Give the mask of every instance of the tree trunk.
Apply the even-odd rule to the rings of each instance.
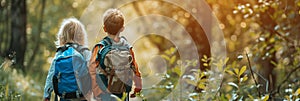
[[[272,73],[276,71],[273,71],[276,66],[271,63],[273,62],[277,63],[275,55],[276,51],[271,53],[270,54],[271,57],[266,57],[266,59],[264,59],[260,58],[260,61],[257,63],[261,64],[261,68],[259,71],[259,73],[265,78],[258,78],[259,85],[260,84],[262,84],[262,87],[259,88],[260,92],[265,93],[270,93],[268,92],[274,90],[275,83],[276,81],[276,77],[275,73]],[[269,42],[270,39],[276,37],[274,36],[278,35],[274,29],[275,26],[277,25],[274,19],[272,19],[271,14],[274,14],[274,9],[271,9],[271,8],[266,11],[268,12],[267,14],[261,13],[259,14],[261,15],[260,20],[261,23],[260,24],[266,32],[270,32],[272,36],[266,37],[265,42]],[[275,45],[275,43],[268,43],[268,46],[270,46],[270,49],[264,49],[266,53],[271,51],[269,50],[272,49],[273,49]],[[268,80],[267,82],[269,82],[269,85],[266,85],[266,82],[264,79]],[[264,25],[267,23],[269,25]]]
[[[269,59],[262,60],[262,58],[259,63],[261,64],[261,70],[260,68],[259,72],[262,76],[264,78],[260,78],[259,76],[258,80],[259,84],[263,85],[261,86],[263,87],[259,87],[260,92],[264,93],[262,94],[268,93],[273,90],[274,90],[275,86],[276,78],[276,76],[273,71],[275,67],[271,62],[272,61],[276,61],[275,56],[274,56]],[[268,81],[263,80],[265,79],[268,80]],[[268,82],[268,86],[267,83],[267,81]]]
[[[37,53],[39,50],[41,37],[40,36],[42,32],[43,22],[44,17],[44,13],[46,2],[46,0],[42,0],[42,6],[40,14],[40,19],[38,27],[38,31],[36,36],[36,40],[37,39],[35,43],[36,43],[35,47],[34,48],[33,53]],[[34,62],[36,55],[37,54],[32,54],[32,57],[31,55],[30,59],[28,63],[31,64]]]
[[[10,34],[9,32],[10,28],[9,24],[10,20],[9,17],[10,19],[9,11],[10,13],[10,9],[7,7],[11,7],[8,5],[11,3],[5,2],[4,3],[0,8],[0,13],[2,16],[0,18],[1,19],[0,22],[1,30],[0,35],[1,33],[0,38],[0,56],[5,57],[7,57],[7,54],[6,56],[9,47],[7,46],[9,46]]]
[[[12,0],[11,3],[11,34],[10,51],[11,53],[12,51],[16,52],[16,66],[24,71],[24,59],[27,42],[26,37],[26,21],[27,23],[26,14],[26,0]]]

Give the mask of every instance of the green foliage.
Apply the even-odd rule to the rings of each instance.
[[[261,84],[255,85],[253,78],[249,78],[251,74],[250,73],[250,67],[246,66],[249,63],[244,62],[243,55],[239,55],[236,60],[229,60],[229,58],[222,60],[214,61],[218,59],[215,59],[205,56],[201,59],[202,63],[208,64],[204,66],[215,66],[224,73],[223,79],[220,86],[217,90],[216,95],[212,95],[213,97],[209,99],[212,99],[221,101],[234,100],[243,100],[250,101],[254,100],[263,101],[267,101],[271,99],[279,99],[294,100],[299,99],[299,91],[300,93],[299,85],[292,85],[288,88],[282,89],[286,93],[279,95],[272,96],[270,92],[266,93],[263,93],[262,96],[259,96],[259,92],[256,88],[261,87]],[[187,96],[183,98],[189,101],[193,101],[197,100],[202,99],[205,93],[211,91],[211,89],[207,89],[209,82],[213,82],[207,78],[213,79],[209,77],[211,77],[213,71],[209,70],[203,71],[198,70],[200,69],[192,69],[193,74],[181,74],[186,71],[183,71],[178,68],[180,66],[186,67],[191,66],[196,66],[199,61],[185,61],[177,60],[177,65],[173,66],[176,67],[168,70],[168,73],[172,73],[173,72],[184,79],[184,82],[193,86],[197,87],[202,92],[185,92],[182,94],[187,94]],[[153,88],[158,89],[161,92],[166,91],[170,91],[176,94],[175,86],[168,90],[169,84],[167,83],[160,83],[160,85]],[[173,53],[169,50],[173,50],[172,48],[164,52],[166,53],[161,56],[170,64],[168,66],[175,62],[169,62],[173,59],[169,58],[174,56],[167,53]],[[168,74],[165,79],[179,79],[176,77],[170,78],[169,74]],[[294,54],[299,56],[298,51]],[[150,93],[145,93],[143,95],[147,95]],[[171,97],[167,99],[172,99]],[[224,68],[223,70],[220,68]],[[256,75],[258,74],[253,74]],[[172,98],[175,99],[177,98]]]
[[[1,73],[0,77],[2,81],[0,81],[0,100],[3,101],[9,100],[9,101],[13,100],[11,101],[16,101],[16,100],[20,101],[22,97],[21,96],[20,92],[14,87],[16,85],[12,85],[10,84],[13,83],[8,80],[3,78],[8,76],[6,75],[9,75],[8,71],[9,71],[8,69],[12,67],[10,67],[12,63],[10,63],[12,62],[6,59],[3,60],[5,61],[0,61],[1,65],[0,66],[0,75]]]
[[[21,95],[17,92],[16,91],[11,89],[9,84],[5,84],[7,85],[0,85],[0,100],[3,101],[21,101]]]
[[[300,94],[299,96],[300,92],[300,88],[294,89],[292,89],[296,87],[294,87],[290,84],[288,88],[284,89],[285,92],[284,99],[288,101],[295,101],[300,100]]]
[[[264,95],[260,97],[258,94],[257,88],[260,85],[256,86],[255,82],[254,84],[252,77],[251,79],[247,76],[250,75],[249,68],[246,67],[248,66],[238,66],[237,61],[230,63],[225,62],[225,64],[228,63],[227,64],[224,70],[225,74],[222,81],[221,87],[217,93],[218,96],[213,97],[212,99],[220,101],[235,100],[240,100],[253,101],[251,100],[268,101],[270,98],[270,93],[262,94]],[[196,78],[195,80],[188,79],[184,79],[187,83],[202,89],[202,92],[193,92],[189,93],[190,95],[188,99],[192,101],[199,99],[201,99],[204,93],[203,92],[207,92],[205,88],[207,88],[207,83],[210,82],[206,79],[202,77],[204,77],[204,75],[209,77],[211,75],[207,75],[210,71],[203,72],[199,70],[193,70],[196,71],[192,76]],[[293,85],[293,86],[289,83],[290,87],[283,90],[286,92],[285,95],[275,96],[275,99],[285,99],[289,101],[299,99],[299,93],[300,89],[296,87],[300,86],[298,85]],[[214,63],[209,63],[209,65],[214,64],[224,64],[224,62],[220,62]],[[209,58],[203,57],[202,61],[204,61]],[[224,60],[228,62],[228,59]],[[274,96],[272,96],[273,98],[274,100]]]
[[[247,100],[245,101],[259,100],[263,101],[270,100],[299,100],[300,94],[299,76],[300,56],[299,40],[300,24],[300,0],[254,0],[250,1],[226,0],[206,0],[213,10],[220,22],[220,26],[223,30],[226,42],[227,50],[228,55],[225,60],[219,60],[204,55],[200,61],[194,60],[181,60],[175,47],[169,47],[169,44],[161,37],[152,36],[151,40],[159,48],[156,50],[166,62],[167,74],[157,75],[162,77],[162,81],[152,87],[143,91],[137,95],[144,100],[158,100],[162,99],[175,100],[185,100],[194,101],[202,98],[206,92],[215,92],[217,95],[209,95],[212,100],[226,101],[229,100]],[[0,100],[33,100],[42,99],[43,88],[48,69],[55,52],[55,47],[54,43],[61,21],[65,18],[74,16],[79,18],[87,6],[90,2],[83,0],[68,0],[62,1],[56,0],[46,1],[46,7],[42,9],[42,0],[27,0],[27,32],[28,44],[25,56],[25,63],[27,75],[24,75],[9,67],[13,62],[7,62],[2,56],[9,45],[10,38],[9,23],[0,23],[1,32],[0,37],[0,51],[1,55],[0,60],[1,65],[0,70]],[[134,15],[137,13],[154,12],[162,15],[166,17],[173,18],[183,26],[187,28],[188,32],[200,33],[199,29],[192,19],[191,14],[174,5],[166,4],[159,0],[147,1],[148,4],[141,4],[141,3],[129,5],[130,10],[136,8],[129,15]],[[266,86],[263,84],[256,85],[250,73],[248,63],[244,58],[244,50],[249,52],[249,56],[254,72],[261,74],[268,72],[276,74],[276,81],[269,80],[269,76],[265,78],[274,86],[271,90],[262,92],[262,96],[259,96],[257,88]],[[4,22],[9,22],[6,14],[10,14],[9,4],[6,0],[2,0],[0,13],[4,15],[0,20]],[[209,89],[210,78],[217,81],[213,73],[222,75],[221,85],[213,85],[220,87],[217,89]],[[185,84],[195,86],[199,92],[193,91],[181,92],[176,89],[180,86],[185,87]],[[113,1],[100,1],[101,6],[106,6],[98,10],[104,10],[110,7],[115,7]],[[182,68],[196,67],[200,64],[210,69],[203,71],[192,69],[187,71]],[[181,40],[179,35],[173,35],[174,39]],[[211,67],[215,67],[219,70],[213,72]],[[192,10],[197,14],[202,11]],[[87,30],[95,27],[86,26]],[[169,99],[164,97],[168,95],[172,96]],[[170,28],[176,29],[172,24]],[[44,9],[44,14],[39,13]],[[154,6],[148,6],[151,2]],[[41,15],[45,16],[41,21]],[[196,37],[194,41],[200,41]],[[180,41],[181,45],[186,42]],[[145,30],[150,29],[142,29],[141,33]],[[194,4],[190,4],[192,9]],[[185,74],[188,72],[193,72],[190,74]],[[258,74],[253,74],[258,78]],[[140,52],[145,50],[136,50]],[[145,20],[146,23],[151,21]],[[94,39],[89,41],[95,42]],[[150,46],[145,44],[144,47]],[[34,50],[37,45],[38,49]],[[201,48],[198,52],[202,52]],[[35,59],[31,58],[35,55]],[[290,74],[294,69],[294,73]],[[178,96],[181,94],[186,96]],[[190,47],[186,46],[187,50]]]
[[[206,88],[207,80],[205,77],[207,73],[206,72],[202,72],[198,71],[199,72],[195,72],[194,75],[191,75],[195,77],[195,80],[187,79],[184,80],[187,82],[187,83],[192,85],[200,89],[205,89]]]
[[[152,86],[152,88],[150,89],[143,90],[142,95],[147,95],[147,98],[143,98],[151,101],[152,100],[156,100],[164,98],[167,95],[171,93],[173,89],[175,89],[177,83],[180,76],[182,75],[183,71],[181,70],[181,66],[176,62],[174,62],[178,60],[176,54],[178,54],[178,52],[176,48],[172,47],[168,49],[164,51],[164,52],[161,56],[162,58],[166,60],[167,64],[167,73],[163,75],[162,76],[163,79],[157,84]],[[165,67],[160,67],[163,68]],[[159,94],[161,95],[156,95]]]
[[[9,50],[8,48],[10,44],[10,18],[6,18],[11,12],[10,4],[10,0],[1,0],[1,8],[0,12],[1,16],[0,33],[1,31],[0,40],[0,56],[1,54],[0,61],[1,64],[0,69],[0,79],[1,77],[0,86],[1,90],[0,90],[0,101],[17,101],[21,100],[28,101],[42,100],[43,93],[43,89],[48,70],[50,66],[50,62],[54,55],[56,49],[54,43],[56,40],[56,35],[60,26],[62,20],[69,17],[75,17],[79,19],[82,13],[85,9],[89,2],[81,0],[67,0],[63,1],[55,0],[47,1],[49,0],[26,0],[27,8],[27,26],[26,30],[27,44],[27,48],[25,54],[25,63],[24,61],[26,75],[21,72],[15,72],[20,70],[12,69],[10,60],[5,58],[7,54],[5,52]],[[45,2],[45,6],[43,9],[42,6],[43,2]],[[1,95],[1,94],[5,94],[7,95]]]

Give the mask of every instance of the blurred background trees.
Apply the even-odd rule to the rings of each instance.
[[[56,48],[54,44],[60,24],[64,18],[73,17],[80,19],[86,26],[89,36],[89,49],[105,35],[101,29],[101,16],[105,10],[112,7],[121,9],[126,16],[127,26],[123,33],[130,41],[134,45],[137,59],[144,77],[148,77],[159,82],[150,89],[145,89],[142,96],[147,99],[162,99],[181,100],[183,99],[196,100],[202,97],[194,96],[205,91],[205,82],[209,75],[205,74],[212,64],[210,58],[212,49],[207,39],[214,36],[217,32],[212,20],[212,16],[216,16],[219,21],[217,26],[223,31],[225,39],[227,56],[229,60],[224,67],[225,73],[223,76],[222,84],[218,90],[219,98],[213,98],[220,100],[254,99],[268,96],[271,99],[295,99],[300,96],[297,92],[299,85],[300,51],[300,36],[299,32],[300,28],[300,0],[255,0],[251,1],[243,0],[205,0],[212,10],[214,15],[207,15],[202,19],[206,26],[201,26],[193,15],[204,11],[206,9],[198,10],[200,1],[188,0],[180,1],[183,5],[176,5],[166,1],[156,0],[131,2],[131,0],[95,0],[91,1],[81,0],[53,0],[49,1],[45,0],[0,0],[0,61],[1,65],[0,70],[0,98],[9,99],[17,98],[23,100],[31,100],[42,99],[44,85],[49,66],[55,53]],[[180,57],[179,48],[185,49],[196,57],[200,61],[180,61],[185,57]],[[181,89],[190,88],[197,88],[184,96],[179,90],[174,90],[178,85]],[[249,62],[254,72],[255,79],[260,83],[258,92],[253,79],[251,76]],[[197,78],[194,82],[181,80],[182,77],[191,77]],[[149,71],[165,71],[157,78],[151,78],[156,74]],[[180,70],[181,63],[186,64],[186,70]],[[193,9],[191,13],[186,10],[182,6],[189,7]],[[82,15],[90,11],[96,11],[91,15]],[[195,43],[197,49],[190,49]],[[137,36],[145,36],[136,41]],[[245,71],[241,68],[245,66],[248,68]],[[166,95],[161,94],[155,92],[165,92]],[[210,28],[210,31],[204,31],[205,28]],[[247,60],[246,52],[248,53],[249,61]],[[241,77],[245,80],[240,82]],[[163,98],[168,95],[172,97]],[[196,70],[201,68],[201,72]],[[97,6],[90,7],[92,4]],[[142,17],[137,20],[136,17]],[[197,54],[192,53],[195,50]]]

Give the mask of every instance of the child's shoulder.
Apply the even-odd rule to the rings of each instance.
[[[132,46],[131,45],[126,38],[127,37],[122,36],[121,35],[120,40],[123,44],[123,45],[131,48]]]
[[[120,39],[123,39],[127,41],[127,38],[124,36],[120,36]]]

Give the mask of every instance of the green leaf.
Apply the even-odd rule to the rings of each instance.
[[[187,79],[184,80],[189,84],[194,85],[192,86],[197,86],[197,82],[193,80]]]
[[[193,66],[197,66],[198,63],[199,62],[195,60],[192,65]]]
[[[244,81],[248,80],[248,77],[246,76],[244,76],[242,81]]]
[[[204,72],[201,72],[200,77],[201,78],[203,78],[205,76]]]
[[[227,99],[231,99],[232,98],[231,94],[226,94],[226,97]]]
[[[176,49],[175,47],[171,47],[170,49],[171,53],[173,53],[177,50]]]
[[[246,70],[246,66],[244,66],[240,69],[238,77],[239,76],[241,76]]]
[[[229,57],[228,56],[225,60],[224,65],[229,61]]]
[[[200,83],[199,83],[197,87],[201,89],[205,89],[206,87],[204,84]]]
[[[203,63],[203,66],[208,67],[208,64],[207,63]]]
[[[166,49],[165,54],[170,55],[171,55],[171,51],[169,50],[167,50]]]
[[[173,47],[172,47],[164,52],[166,53],[164,54],[171,55],[177,50]]]
[[[203,79],[199,80],[199,82],[203,83],[207,82],[207,79]]]
[[[248,97],[252,100],[254,100],[254,97],[252,95],[248,94]]]
[[[206,61],[208,59],[206,55],[203,55],[203,57]]]
[[[177,75],[181,76],[181,70],[177,65],[174,69],[173,67],[173,73],[174,71]]]
[[[277,66],[277,63],[275,61],[271,61],[271,65],[272,64],[275,66]]]
[[[199,80],[200,77],[199,74],[200,76],[199,72],[197,73],[194,72],[193,74],[196,80]]]
[[[229,82],[228,85],[230,85],[234,87],[238,88],[238,85],[232,82]]]
[[[207,62],[207,60],[203,58],[200,60],[203,62]]]
[[[249,77],[245,76],[241,78],[240,77],[240,82],[243,82],[247,80],[248,78]]]
[[[300,93],[300,88],[298,88],[294,94],[296,96],[298,96]]]
[[[235,75],[234,72],[233,72],[229,70],[226,70],[224,71],[231,75]]]
[[[265,95],[262,100],[263,101],[267,101],[269,99],[269,95]]]
[[[161,57],[169,61],[171,59],[166,55],[161,55]]]
[[[287,94],[285,97],[287,100],[288,101],[290,101],[290,98]]]
[[[170,64],[173,64],[175,62],[176,58],[175,54],[174,57],[173,55],[169,61]]]
[[[119,101],[125,101],[127,95],[128,94],[124,92],[123,95],[124,96],[120,99],[119,97],[115,96],[116,100]]]
[[[235,74],[239,75],[239,69],[235,68],[234,70]]]

